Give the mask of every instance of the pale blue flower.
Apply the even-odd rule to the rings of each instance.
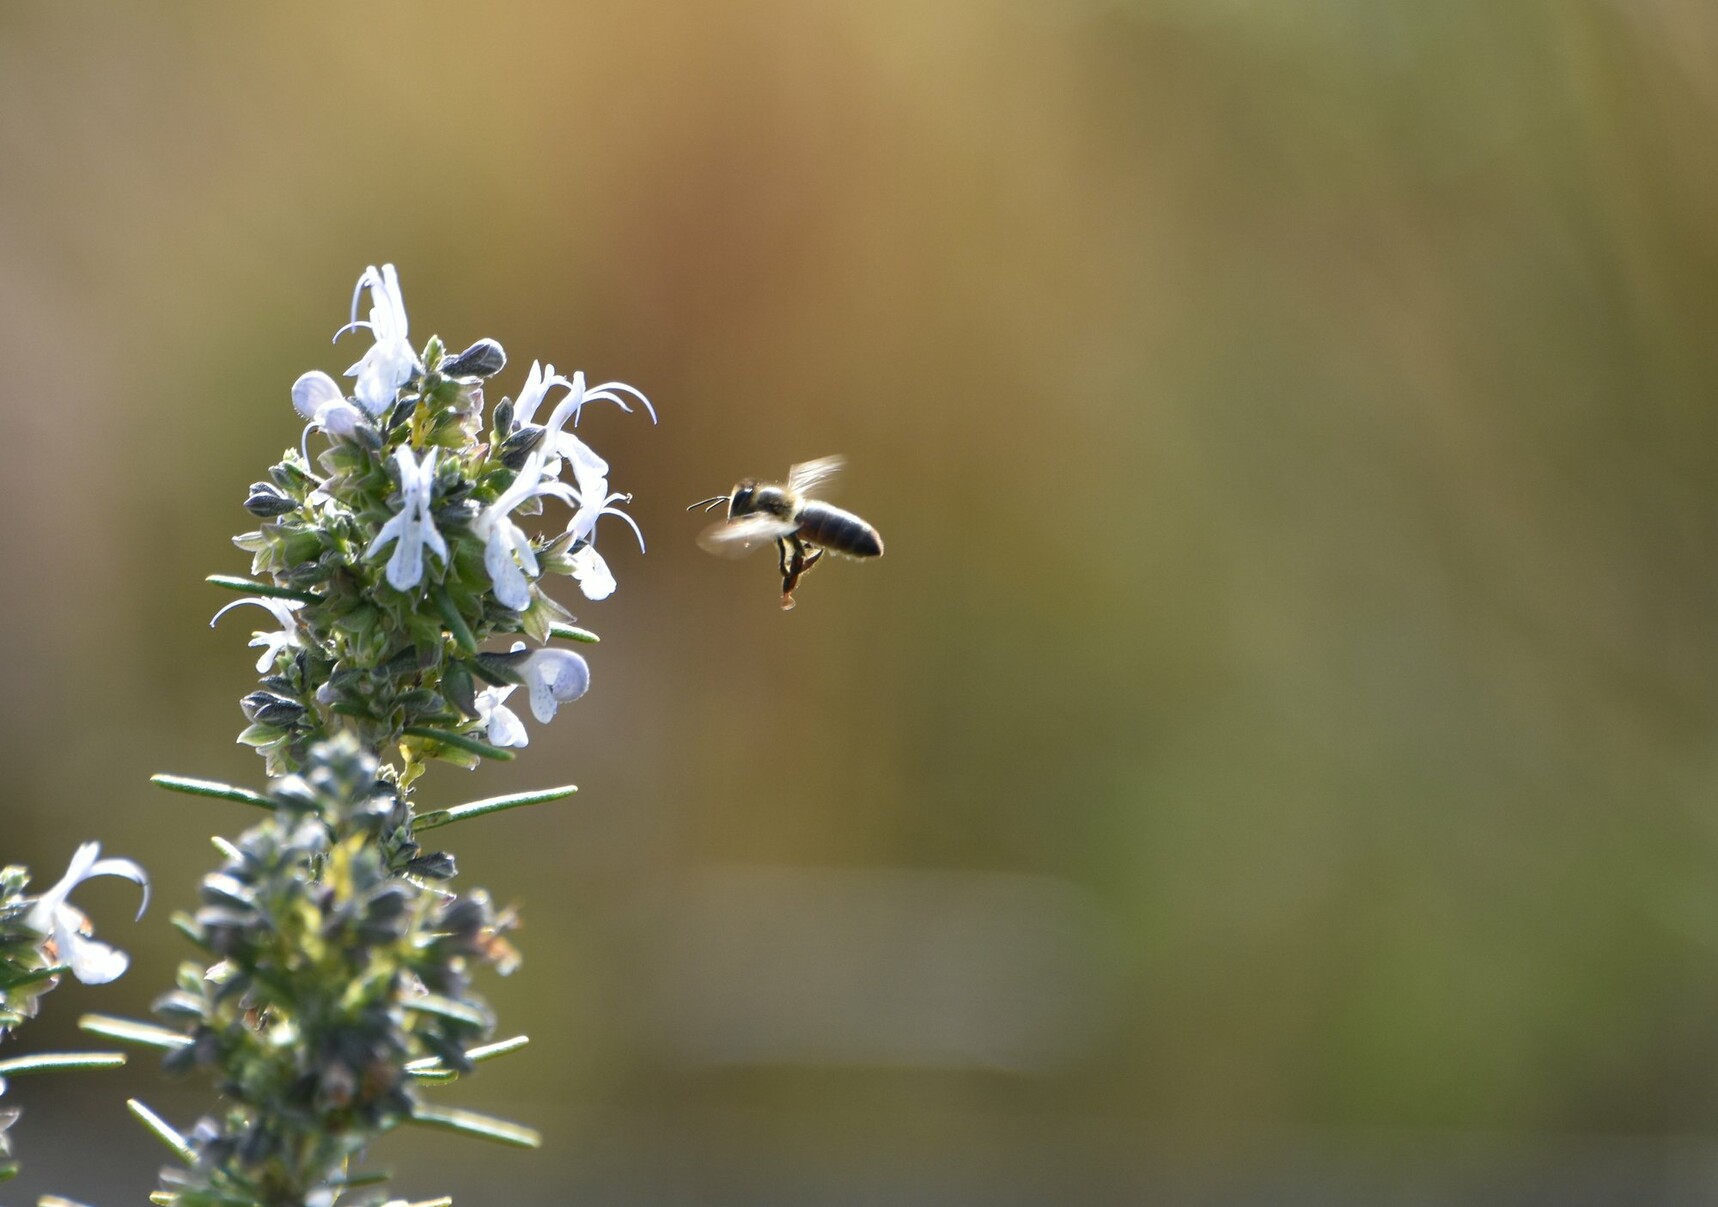
[[[543,648],[530,654],[519,669],[527,688],[532,713],[539,722],[546,724],[552,720],[559,705],[576,700],[588,690],[590,679],[589,666],[581,656],[571,651],[557,648]]]
[[[513,482],[497,500],[482,511],[472,525],[474,533],[485,540],[485,566],[495,590],[496,597],[505,607],[522,612],[530,603],[528,576],[537,577],[540,568],[528,537],[509,517],[513,510],[532,497],[551,495],[570,503],[575,501],[571,487],[544,475],[544,458],[542,452],[534,452],[518,472]]]
[[[24,920],[27,927],[53,941],[56,961],[67,965],[76,978],[87,985],[112,982],[128,968],[128,955],[92,938],[88,917],[67,902],[70,892],[80,883],[95,876],[114,875],[129,879],[143,887],[143,898],[137,915],[140,919],[148,902],[148,877],[137,863],[123,858],[99,859],[99,844],[91,841],[78,847],[62,880],[35,900]]]
[[[304,605],[298,601],[260,597],[245,597],[223,606],[211,619],[210,628],[214,626],[223,615],[234,608],[244,604],[252,604],[263,607],[271,613],[282,626],[279,632],[256,631],[248,645],[254,647],[262,647],[263,651],[256,665],[257,673],[267,673],[275,664],[281,652],[300,644],[300,630],[295,612]]]
[[[439,449],[431,448],[420,464],[408,446],[402,446],[396,452],[402,499],[401,510],[385,523],[363,554],[366,559],[373,557],[392,540],[395,549],[386,566],[386,579],[396,590],[405,591],[418,585],[423,578],[425,549],[433,552],[445,566],[448,556],[447,546],[429,513]]]
[[[354,393],[360,405],[373,417],[381,417],[394,403],[397,392],[421,367],[408,339],[408,322],[396,270],[392,264],[384,264],[381,269],[369,265],[359,279],[353,297],[351,322],[336,333],[336,339],[346,331],[361,327],[369,329],[376,341],[370,350],[345,372],[357,378]],[[366,287],[371,291],[371,306],[368,321],[359,321],[357,317],[359,298]]]
[[[364,417],[363,413],[346,398],[332,377],[320,371],[311,371],[302,375],[294,382],[291,392],[295,409],[314,426],[334,436],[348,439]]]

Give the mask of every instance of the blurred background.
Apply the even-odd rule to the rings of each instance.
[[[206,627],[225,597],[202,576],[243,571],[244,491],[300,432],[287,387],[305,369],[344,370],[364,343],[328,344],[365,264],[398,264],[415,339],[497,337],[513,360],[490,394],[515,393],[533,357],[647,390],[662,423],[594,408],[581,431],[609,461],[651,543],[644,557],[607,531],[618,594],[574,610],[598,632],[593,690],[507,767],[431,771],[426,805],[573,780],[576,799],[445,832],[465,878],[522,907],[524,970],[488,987],[503,1024],[533,1046],[441,1094],[543,1128],[537,1154],[399,1132],[374,1153],[405,1195],[474,1202],[648,1204],[1718,1204],[1718,35],[1718,10],[1696,0],[1386,3],[1243,0],[758,4],[7,5],[0,18],[0,861],[29,863],[45,888],[85,838],[151,869],[157,904],[133,925],[134,888],[98,880],[77,898],[135,964],[113,987],[62,986],[15,1050],[74,1045],[79,1012],[143,1013],[189,950],[167,925],[244,811],[150,789],[158,769],[260,785],[261,761],[235,744],[259,614]],[[138,1056],[125,1071],[16,1082],[24,1174],[7,1196],[140,1202],[164,1157],[121,1106],[134,1093],[187,1126],[209,1101]],[[820,567],[782,615],[771,565],[706,558],[687,502],[834,451],[852,462],[835,497],[881,528],[885,559]]]

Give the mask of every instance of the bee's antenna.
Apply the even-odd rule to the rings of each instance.
[[[708,499],[697,502],[689,506],[686,510],[690,511],[702,507],[707,511],[720,504],[729,502],[729,496],[724,495],[722,496],[715,496]]]

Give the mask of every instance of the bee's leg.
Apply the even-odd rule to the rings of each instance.
[[[808,546],[796,536],[788,536],[779,539],[783,580],[782,608],[787,611],[794,607],[793,593],[801,577],[821,556],[822,550],[814,546]]]

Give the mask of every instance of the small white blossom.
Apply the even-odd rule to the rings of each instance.
[[[572,383],[566,378],[556,374],[552,364],[544,365],[534,361],[529,372],[524,386],[514,404],[514,418],[522,425],[532,423],[537,410],[544,400],[549,390],[558,387],[572,388]]]
[[[349,438],[364,417],[362,412],[348,401],[332,377],[320,371],[311,371],[302,375],[294,382],[291,393],[295,409],[314,426],[320,428],[331,435],[343,438]]]
[[[370,330],[376,341],[370,350],[345,372],[357,379],[354,391],[358,401],[371,416],[382,416],[394,403],[397,392],[421,367],[408,340],[408,322],[396,270],[392,264],[384,264],[381,269],[369,265],[359,279],[353,298],[351,322],[336,333],[336,339],[346,331],[362,327]],[[366,287],[370,290],[371,306],[367,322],[357,320],[359,298]]]
[[[569,435],[567,449],[575,480],[578,505],[566,528],[582,546],[572,555],[573,576],[588,599],[599,600],[606,598],[616,589],[616,583],[604,560],[594,547],[596,522],[603,515],[614,515],[625,521],[633,530],[643,552],[644,540],[636,522],[629,515],[610,505],[617,500],[629,500],[629,495],[608,492],[608,464],[581,442]]]
[[[485,724],[488,743],[498,747],[525,747],[528,743],[528,735],[519,717],[505,705],[506,698],[516,689],[512,684],[504,687],[488,687],[476,695],[475,702],[480,720]]]
[[[574,499],[571,487],[544,475],[544,457],[536,451],[528,459],[506,491],[480,513],[472,525],[474,533],[485,540],[485,566],[495,590],[496,597],[504,606],[520,612],[530,605],[528,576],[535,577],[539,572],[538,563],[527,536],[509,517],[513,510],[530,498],[542,495],[552,495],[571,503]]]
[[[148,878],[140,866],[124,858],[99,859],[99,843],[91,842],[79,846],[64,877],[36,900],[25,917],[25,926],[53,940],[57,959],[69,967],[76,979],[89,985],[113,981],[127,969],[129,960],[126,954],[91,937],[89,918],[66,901],[71,891],[82,881],[101,875],[120,875],[142,886],[144,896],[137,915],[140,919],[148,901]]]
[[[552,720],[559,705],[576,700],[588,690],[590,677],[588,664],[581,656],[571,651],[557,648],[545,648],[532,652],[520,667],[528,692],[531,710],[537,721],[546,724]]]
[[[569,418],[576,427],[583,406],[586,402],[598,400],[612,401],[628,414],[631,410],[623,395],[630,395],[642,404],[654,423],[657,419],[653,406],[645,395],[634,387],[622,382],[607,382],[590,389],[586,389],[584,373],[580,371],[575,373],[570,381],[564,378],[557,380],[568,387],[569,393],[555,408],[546,426],[557,435]]]
[[[300,631],[295,611],[303,606],[302,602],[262,597],[245,597],[222,607],[210,620],[212,629],[221,617],[234,608],[244,604],[258,605],[269,611],[282,626],[279,632],[256,631],[248,646],[264,648],[256,666],[258,673],[267,673],[283,650],[299,645]]]
[[[430,506],[439,449],[432,448],[420,464],[408,446],[401,446],[396,453],[402,496],[401,510],[385,523],[365,552],[365,558],[372,558],[390,541],[394,542],[394,551],[386,566],[386,580],[397,590],[404,591],[416,586],[423,578],[425,549],[435,553],[445,566],[449,549],[430,516]]]

